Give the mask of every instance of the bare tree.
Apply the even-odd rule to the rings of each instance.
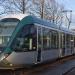
[[[13,0],[13,4],[14,8],[12,9],[15,9],[17,11],[18,9],[19,12],[24,14],[24,13],[28,12],[31,6],[31,3],[30,2],[32,1],[28,0]]]
[[[52,22],[60,25],[61,23],[62,13],[61,13],[64,8],[63,5],[59,5],[55,0],[40,0],[36,1],[38,0],[33,0],[33,6],[32,10],[34,11],[36,15],[42,18],[44,18],[50,20]]]
[[[32,0],[32,4],[33,4],[31,8],[31,12],[33,13],[34,11],[34,15],[36,15],[42,18],[44,18],[44,10],[45,4],[45,0]]]
[[[2,0],[1,2],[0,0],[1,6],[2,6],[4,11],[1,12],[3,13],[24,13],[22,14],[29,12],[29,11],[31,4],[30,0]]]
[[[55,0],[1,0],[0,2],[3,9],[3,12],[2,10],[1,14],[8,13],[6,14],[11,13],[21,13],[26,14],[24,13],[29,13],[33,15],[37,16],[43,19],[46,19],[52,22],[57,24],[61,24],[61,18],[62,16],[61,11],[63,10],[62,6],[58,4]]]

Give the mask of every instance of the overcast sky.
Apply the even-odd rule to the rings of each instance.
[[[65,6],[65,8],[71,10],[75,12],[75,0],[55,0],[57,1]]]

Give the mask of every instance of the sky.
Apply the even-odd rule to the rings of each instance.
[[[75,12],[75,0],[55,0],[57,1],[61,4],[63,4],[66,9],[71,10],[74,12]]]

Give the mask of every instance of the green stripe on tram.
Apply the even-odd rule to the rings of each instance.
[[[28,16],[24,18],[23,18],[16,27],[12,34],[10,39],[5,50],[4,49],[4,53],[8,53],[12,52],[11,48],[10,47],[11,44],[19,31],[23,26],[28,24],[32,24],[33,22],[32,16]]]

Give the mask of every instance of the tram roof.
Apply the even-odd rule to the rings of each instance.
[[[23,23],[33,24],[37,24],[49,27],[56,29],[61,31],[62,32],[74,35],[75,33],[75,32],[66,28],[61,27],[59,30],[59,27],[59,26],[46,20],[40,19],[41,18],[37,18],[34,16],[28,16],[24,18],[23,18],[21,22]],[[25,25],[26,24],[24,24],[24,25]]]
[[[30,15],[28,16],[28,14],[12,14],[2,17],[0,20],[3,20],[3,19],[14,18],[20,20],[22,23],[24,23],[23,21],[25,21],[26,24],[28,22],[28,23],[36,23],[44,26],[50,27],[55,29],[61,30],[62,32],[64,32],[64,33],[73,34],[73,35],[75,34],[74,31],[71,30],[68,30],[67,28],[64,28],[62,27],[59,29],[59,26],[46,20],[42,20],[42,19],[38,18],[35,17],[35,16],[30,16]],[[29,20],[29,22],[27,20]],[[26,20],[26,19],[28,19]],[[26,21],[25,20],[26,20]]]
[[[45,20],[39,19],[34,16],[26,16],[28,17],[24,17],[19,23],[16,27],[11,37],[9,43],[8,41],[7,47],[4,52],[7,53],[12,51],[10,47],[10,46],[14,39],[17,34],[22,27],[29,24],[36,24],[34,23],[38,24],[50,27],[54,28],[59,30],[58,26],[57,25],[50,22],[48,22]],[[59,29],[61,30],[61,32],[70,33],[68,34],[73,34],[74,36],[75,33],[72,32],[64,28]]]
[[[20,20],[21,20],[25,17],[29,15],[27,14],[8,14],[10,15],[1,16],[0,20],[10,18],[14,18]]]

